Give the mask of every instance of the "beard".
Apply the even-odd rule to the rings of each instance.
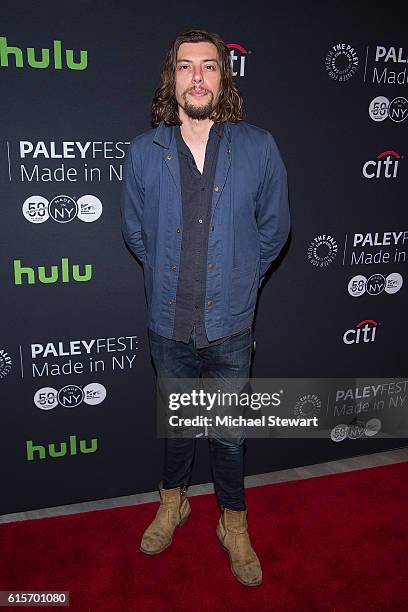
[[[192,119],[201,120],[208,119],[213,111],[214,107],[213,103],[214,97],[213,92],[206,90],[209,95],[210,99],[205,105],[195,105],[190,103],[187,98],[187,92],[184,93],[182,97],[184,102],[184,106],[182,107],[188,117]]]

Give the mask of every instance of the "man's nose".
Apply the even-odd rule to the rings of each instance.
[[[195,83],[199,83],[203,81],[203,76],[201,67],[196,67],[195,69],[194,67],[193,78],[193,82]]]

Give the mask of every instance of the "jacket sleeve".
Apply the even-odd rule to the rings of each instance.
[[[123,236],[130,249],[144,263],[146,260],[146,252],[142,238],[142,225],[144,198],[144,191],[141,178],[141,169],[140,156],[133,140],[127,152],[123,172],[123,181],[121,199],[121,216],[122,220],[121,224]]]
[[[288,237],[290,228],[290,218],[288,198],[287,173],[285,166],[274,139],[271,134],[267,131],[267,139],[263,180],[258,193],[255,212],[260,241],[260,286],[270,265],[277,257]]]

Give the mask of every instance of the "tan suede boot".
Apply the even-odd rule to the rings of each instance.
[[[160,553],[170,546],[176,527],[183,525],[187,520],[191,512],[190,504],[187,498],[187,492],[185,487],[178,487],[171,489],[163,489],[159,484],[160,505],[155,518],[144,532],[140,546],[140,550],[146,554],[153,555]]]
[[[262,584],[262,571],[259,559],[252,547],[247,529],[247,511],[236,511],[225,508],[224,509],[217,526],[216,532],[220,542],[223,547],[229,554],[232,572],[237,579],[243,584],[247,586],[256,586]]]

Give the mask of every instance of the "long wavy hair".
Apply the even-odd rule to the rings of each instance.
[[[210,42],[216,46],[219,59],[221,76],[220,91],[218,99],[210,118],[215,124],[227,121],[235,123],[244,119],[243,100],[236,87],[233,79],[229,49],[218,34],[208,32],[204,30],[189,30],[177,37],[172,43],[167,51],[161,74],[160,84],[155,92],[152,104],[152,122],[157,125],[162,121],[167,125],[182,125],[178,113],[178,105],[175,95],[175,80],[177,56],[180,45],[186,42]]]

